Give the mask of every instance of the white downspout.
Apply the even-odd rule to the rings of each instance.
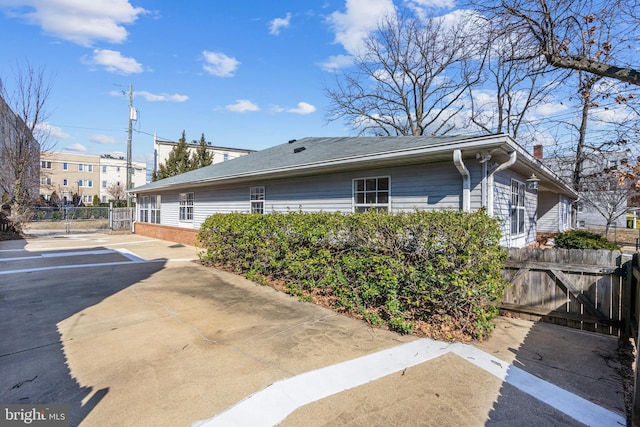
[[[476,156],[482,166],[481,191],[481,206],[487,210],[488,202],[487,190],[488,184],[487,185],[488,172],[488,162],[491,158],[491,153],[478,153]]]
[[[512,166],[516,162],[517,156],[517,152],[515,151],[510,154],[510,156],[508,160],[501,164],[488,175],[487,184],[487,194],[488,198],[487,205],[487,213],[490,217],[494,215],[494,175],[495,173],[506,169]]]
[[[464,164],[462,160],[462,154],[460,149],[456,149],[453,153],[453,160],[456,167],[462,176],[463,177],[462,196],[462,208],[463,212],[470,212],[470,174],[468,170]]]

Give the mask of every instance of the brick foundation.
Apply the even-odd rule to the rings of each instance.
[[[134,225],[134,233],[140,235],[149,237],[183,244],[193,246],[198,246],[197,241],[197,237],[198,229],[189,229],[177,227],[146,223],[136,222]]]

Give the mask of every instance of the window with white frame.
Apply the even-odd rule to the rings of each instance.
[[[78,171],[91,172],[93,171],[93,165],[89,164],[78,164]]]
[[[359,178],[353,180],[353,190],[354,212],[364,212],[371,209],[382,210],[389,210],[390,200],[390,176],[381,177]]]
[[[251,187],[250,192],[250,212],[253,213],[263,214],[264,212],[265,189],[264,185],[259,187]]]
[[[63,170],[66,170],[64,171],[68,170],[68,163],[64,162],[63,165]]]
[[[64,187],[68,186],[68,179],[64,178],[66,179],[63,179],[63,186],[66,186]]]
[[[160,213],[161,195],[152,195],[150,196],[141,196],[139,199],[139,221],[149,223],[160,224]]]
[[[92,203],[93,199],[93,196],[91,195],[83,195],[82,198],[83,202],[86,203]]]
[[[51,185],[52,183],[52,182],[51,178],[45,177],[41,177],[41,185]]]
[[[519,235],[525,233],[525,184],[512,178],[511,183],[511,210],[510,214],[511,228],[511,235]]]
[[[44,169],[52,169],[52,162],[50,161],[41,161],[41,168]]]
[[[179,196],[179,221],[193,221],[194,197],[194,193],[193,192],[189,193],[181,193]]]
[[[89,188],[93,187],[93,183],[92,180],[79,180],[78,183],[79,187],[85,187]]]

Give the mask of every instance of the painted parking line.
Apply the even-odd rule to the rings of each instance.
[[[166,262],[162,259],[148,261],[136,255],[132,252],[126,249],[120,248],[115,249],[86,251],[67,251],[51,253],[45,253],[34,256],[6,258],[0,261],[15,261],[19,260],[57,258],[61,257],[66,258],[71,258],[77,256],[82,256],[93,255],[93,256],[118,254],[126,257],[128,261],[102,262],[83,264],[70,264],[42,267],[36,267],[20,269],[0,271],[0,275],[19,274],[52,270],[69,269],[88,268],[112,266],[129,265],[137,263],[156,262]]]
[[[277,382],[245,399],[211,419],[194,422],[191,427],[238,426],[274,426],[281,422],[294,411],[300,407],[338,393],[376,380],[415,365],[423,363],[447,353],[452,353],[471,363],[546,404],[587,425],[610,426],[626,425],[626,420],[622,415],[604,408],[526,372],[483,351],[469,345],[458,343],[450,344],[425,338],[355,359],[326,367]]]

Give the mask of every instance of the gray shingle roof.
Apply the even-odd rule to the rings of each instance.
[[[137,192],[170,187],[177,187],[187,184],[210,182],[235,178],[246,175],[268,175],[270,172],[303,168],[312,169],[333,162],[363,159],[374,155],[408,152],[419,149],[452,143],[465,141],[479,138],[475,136],[404,136],[402,137],[310,137],[279,145],[230,160],[161,180],[139,187],[132,191]]]

